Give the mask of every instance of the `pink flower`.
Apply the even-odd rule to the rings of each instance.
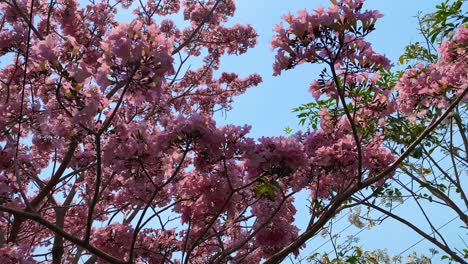
[[[51,35],[47,35],[47,36],[44,40],[37,42],[37,44],[31,47],[31,51],[33,56],[40,62],[41,60],[44,61],[52,63],[58,59],[58,41],[56,37],[52,34]]]

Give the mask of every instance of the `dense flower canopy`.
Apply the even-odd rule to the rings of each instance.
[[[377,53],[365,39],[381,16],[378,11],[363,10],[364,0],[331,1],[330,7],[283,17],[288,25],[278,24],[271,45],[277,52],[274,75],[303,63],[322,63],[331,67],[309,86],[314,98],[334,98],[334,106],[319,111],[320,127],[313,131],[300,132],[290,137],[248,138],[249,126],[216,126],[212,113],[219,108],[230,109],[233,97],[259,84],[262,78],[256,74],[240,77],[234,73],[220,72],[220,58],[224,55],[243,54],[256,43],[256,31],[249,25],[227,25],[235,10],[234,0],[167,0],[142,3],[98,1],[81,6],[76,0],[42,1],[7,0],[0,4],[4,24],[0,32],[0,56],[11,56],[11,62],[0,69],[0,205],[0,263],[35,263],[42,258],[56,263],[90,259],[98,262],[175,263],[258,263],[298,240],[301,235],[294,220],[298,212],[293,203],[297,192],[306,191],[312,200],[326,200],[352,189],[380,185],[393,174],[393,170],[381,175],[397,158],[383,146],[385,119],[398,109],[412,117],[415,103],[419,106],[417,114],[423,114],[424,107],[446,108],[449,104],[448,95],[460,96],[466,85],[466,61],[457,59],[465,50],[468,30],[460,27],[458,36],[440,47],[441,58],[438,63],[409,69],[397,86],[399,96],[397,100],[392,97],[393,91],[378,84],[380,70],[388,69],[390,62],[385,56]],[[115,17],[120,8],[133,8],[133,18],[128,24],[117,21]],[[180,27],[169,17],[180,12],[186,22],[185,29]],[[327,216],[326,212],[314,207],[309,213],[315,217]],[[431,85],[434,78],[442,80],[438,86]],[[301,245],[291,251],[298,255]]]

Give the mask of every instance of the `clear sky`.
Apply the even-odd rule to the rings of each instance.
[[[319,5],[328,6],[329,1],[319,0],[238,0],[234,23],[250,23],[257,31],[259,35],[257,46],[246,54],[238,57],[230,56],[223,60],[223,70],[236,72],[243,76],[256,71],[263,77],[263,83],[235,99],[233,110],[224,115],[218,114],[217,119],[218,124],[235,124],[239,125],[248,124],[252,126],[251,137],[284,135],[283,129],[289,125],[294,130],[301,129],[298,125],[298,121],[291,109],[301,104],[312,101],[312,97],[307,91],[310,82],[316,78],[323,66],[319,65],[302,65],[277,77],[272,76],[272,65],[275,53],[271,50],[269,42],[273,34],[272,30],[275,24],[279,23],[283,14],[289,12],[295,13],[301,9],[313,10]],[[422,40],[417,30],[417,21],[416,17],[419,12],[426,13],[435,10],[435,5],[441,2],[432,0],[389,0],[385,1],[373,0],[368,0],[364,6],[368,9],[378,9],[384,16],[376,25],[377,30],[370,35],[368,40],[372,42],[374,50],[385,54],[396,64],[397,59],[403,52],[406,45]],[[382,225],[369,231],[365,230],[359,234],[361,244],[366,249],[388,248],[389,253],[397,255],[418,241],[421,237],[415,234],[407,228],[391,220],[386,220]],[[460,222],[454,221],[441,230],[450,237],[457,246],[461,247],[461,237],[468,242],[466,230],[460,233]],[[398,208],[398,213],[403,215],[413,222],[425,228],[424,220],[415,214],[416,207],[415,203],[407,203]],[[435,226],[439,227],[454,217],[449,211],[435,210],[428,206],[431,216],[435,221]],[[311,241],[302,255],[305,256],[322,244],[325,240],[318,238]],[[428,250],[435,247],[426,242],[422,242],[410,250],[429,254]],[[340,231],[348,226],[347,216],[335,225],[334,231]],[[345,237],[350,234],[354,234],[360,230],[351,226],[340,234]],[[319,251],[326,252],[331,250],[333,246],[329,243],[322,247]],[[306,216],[300,214],[295,218],[302,226]],[[441,259],[439,254],[434,263],[438,263]]]

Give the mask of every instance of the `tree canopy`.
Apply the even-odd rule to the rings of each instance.
[[[329,6],[285,15],[275,28],[271,45],[276,55],[273,70],[274,76],[309,63],[323,65],[323,70],[308,88],[315,101],[295,108],[307,130],[280,137],[249,138],[249,126],[217,126],[212,114],[219,109],[230,110],[234,97],[261,83],[262,77],[255,73],[245,76],[222,71],[221,56],[242,55],[256,44],[257,33],[251,25],[232,24],[235,0],[92,1],[83,3],[73,0],[2,0],[0,4],[0,56],[10,59],[0,70],[0,262],[5,263],[210,263],[281,263],[287,256],[303,253],[308,240],[317,235],[339,212],[360,206],[373,208],[407,225],[442,251],[447,258],[465,264],[466,252],[453,250],[444,240],[426,233],[407,220],[376,204],[375,199],[399,196],[389,182],[401,171],[427,191],[409,193],[453,209],[467,226],[468,203],[455,159],[466,169],[468,142],[463,114],[467,107],[468,71],[466,56],[468,41],[467,18],[460,10],[463,1],[440,4],[437,12],[421,19],[420,30],[427,40],[427,48],[415,44],[408,47],[399,63],[416,62],[403,71],[394,71],[388,58],[374,50],[367,38],[376,28],[381,12],[366,9],[364,0],[331,0]],[[454,174],[445,174],[444,182],[429,179],[416,161],[431,158],[435,147],[447,148],[454,162]],[[307,212],[298,212],[293,201],[305,191],[310,199]],[[117,21],[117,14],[128,8],[134,8],[130,22]],[[308,218],[307,229],[299,230],[294,217]],[[454,149],[454,126],[460,136],[463,148]]]

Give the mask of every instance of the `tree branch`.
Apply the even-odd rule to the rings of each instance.
[[[55,233],[61,236],[72,243],[83,248],[87,250],[93,254],[111,263],[122,264],[127,263],[123,261],[102,251],[99,249],[77,238],[60,228],[44,219],[39,215],[35,213],[27,212],[9,207],[0,204],[0,210],[7,213],[12,214],[16,217],[18,217],[31,220],[45,227]]]
[[[394,162],[384,170],[375,176],[362,181],[361,185],[355,185],[344,191],[343,193],[336,196],[335,200],[331,202],[329,210],[326,211],[311,228],[305,231],[298,239],[275,254],[265,261],[264,264],[280,263],[285,258],[292,252],[299,249],[303,245],[319,231],[335,214],[340,207],[342,203],[349,199],[354,193],[371,185],[381,180],[398,167],[404,159],[406,159],[415,148],[424,139],[441,123],[468,93],[468,88],[466,88],[459,97],[454,100],[444,113],[437,120],[436,117],[427,128],[415,139],[401,156]]]

